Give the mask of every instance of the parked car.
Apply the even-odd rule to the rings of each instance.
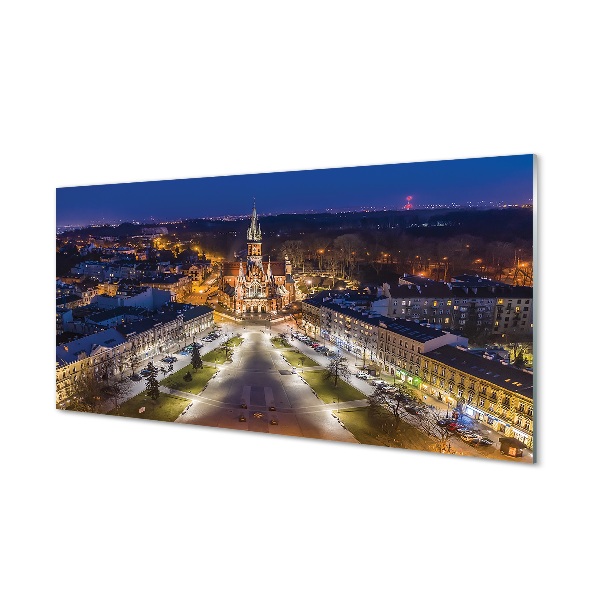
[[[145,368],[140,371],[140,375],[141,375],[145,377],[149,375],[150,374],[150,370],[146,368]]]
[[[134,373],[134,374],[131,375],[130,378],[132,381],[139,381],[143,378],[139,375]]]
[[[494,444],[494,442],[490,439],[484,436],[479,435],[475,438],[472,438],[468,443],[473,446],[489,446]]]
[[[405,408],[406,412],[410,413],[408,414],[418,415],[418,411],[416,407],[411,405],[406,405]]]
[[[458,425],[455,430],[456,432],[457,433],[461,435],[465,433],[469,433],[473,431],[472,430],[466,426]]]
[[[455,431],[458,426],[458,425],[457,421],[450,421],[450,422],[446,424],[446,428],[450,431]]]

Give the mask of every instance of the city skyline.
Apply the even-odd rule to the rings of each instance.
[[[245,215],[249,203],[255,198],[262,214],[291,212],[324,212],[333,210],[404,209],[409,195],[412,209],[427,208],[436,205],[464,207],[530,203],[533,196],[532,182],[533,154],[510,156],[353,167],[170,180],[57,188],[56,194],[57,207],[56,222],[58,227],[129,221],[176,221],[185,219]]]

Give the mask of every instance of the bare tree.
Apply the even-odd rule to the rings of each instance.
[[[387,392],[380,388],[374,391],[368,400],[371,406],[382,406],[392,413],[397,423],[401,420],[405,421],[431,438],[431,451],[445,453],[454,453],[451,442],[451,432],[444,426],[441,414],[427,405],[417,403],[415,394],[405,384],[401,384],[398,392]]]
[[[300,240],[288,240],[281,245],[280,252],[283,255],[287,255],[292,264],[295,269],[303,267],[304,261],[304,243]]]
[[[327,370],[324,377],[327,379],[333,378],[334,382],[334,387],[337,387],[338,380],[341,379],[345,381],[349,380],[351,375],[346,358],[338,354],[336,354],[330,358],[329,365],[327,366]]]
[[[382,406],[391,411],[397,421],[401,419],[401,414],[404,412],[403,397],[401,393],[390,393],[379,387],[374,390],[374,392],[368,397],[368,401],[371,406]]]
[[[103,398],[103,391],[104,385],[101,380],[92,367],[84,367],[80,373],[76,374],[71,386],[69,396],[69,405],[71,409],[83,412],[98,412]]]
[[[132,341],[130,348],[126,350],[123,356],[123,364],[125,364],[127,368],[131,368],[132,374],[135,374],[136,369],[143,361],[140,350],[139,345]]]
[[[355,234],[345,234],[337,237],[334,241],[334,247],[337,253],[341,274],[343,278],[350,278],[354,272],[359,253],[362,246],[362,241],[359,235]]]
[[[119,383],[105,387],[103,391],[106,399],[109,400],[116,414],[118,414],[118,409],[123,402],[129,398],[132,386],[132,382],[126,379]]]
[[[452,446],[452,433],[443,424],[443,418],[440,412],[431,408],[427,408],[420,413],[419,426],[420,430],[432,437],[431,451],[447,454],[456,454]]]

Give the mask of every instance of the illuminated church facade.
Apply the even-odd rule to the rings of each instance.
[[[237,314],[252,313],[269,313],[274,314],[295,300],[295,282],[292,275],[292,266],[286,255],[285,261],[271,262],[270,256],[265,264],[262,252],[262,234],[256,211],[256,206],[254,205],[247,234],[247,253],[245,262],[241,259],[237,262],[225,262],[222,266],[219,290],[219,298],[221,303]]]

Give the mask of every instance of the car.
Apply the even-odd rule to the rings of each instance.
[[[145,377],[149,375],[150,374],[150,370],[146,368],[140,371],[140,375],[144,376]]]
[[[271,424],[269,425],[278,425],[278,421],[275,419],[271,419],[269,423]]]
[[[239,417],[239,421],[242,422],[246,422],[247,420],[245,416],[244,415],[240,415]]]
[[[459,426],[457,422],[458,421],[450,421],[450,422],[446,424],[446,428],[450,431],[455,431],[458,426]]]
[[[139,375],[134,373],[134,374],[131,375],[130,378],[132,381],[139,381],[143,378]]]
[[[276,411],[276,407],[274,406],[270,406],[268,410],[271,411]]]
[[[490,439],[486,437],[480,437],[478,440],[478,445],[480,445],[489,446],[494,444],[494,442]]]
[[[416,407],[412,405],[408,405],[404,407],[407,413],[414,415],[418,415],[418,411]]]

